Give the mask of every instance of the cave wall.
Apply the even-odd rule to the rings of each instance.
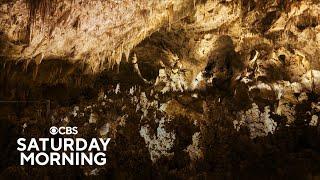
[[[110,152],[110,164],[99,168],[84,166],[72,173],[87,176],[100,175],[122,179],[127,177],[194,178],[229,178],[237,176],[249,179],[261,176],[269,178],[319,177],[319,118],[320,113],[319,99],[320,87],[319,52],[320,32],[319,19],[320,5],[317,0],[205,0],[172,0],[154,1],[138,0],[110,1],[58,0],[52,1],[44,0],[30,1],[17,0],[13,1],[0,1],[0,49],[1,63],[0,82],[2,97],[12,100],[44,99],[53,102],[50,118],[44,116],[41,125],[30,109],[38,107],[22,104],[21,118],[13,116],[11,121],[23,135],[38,136],[51,125],[77,125],[81,136],[88,137],[95,136],[102,137],[108,135],[114,140]],[[25,170],[11,164],[1,175],[30,172],[34,174],[42,171],[36,168]],[[13,153],[5,152],[7,156],[14,157]]]

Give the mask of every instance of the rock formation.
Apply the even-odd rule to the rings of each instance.
[[[16,145],[11,140],[18,136],[42,136],[50,126],[77,126],[81,137],[110,137],[112,144],[109,154],[108,165],[100,167],[82,166],[78,168],[57,168],[57,172],[70,175],[70,179],[88,176],[112,177],[118,179],[140,178],[149,179],[154,177],[165,178],[262,178],[319,178],[320,124],[318,120],[320,113],[320,2],[316,0],[211,0],[67,0],[0,0],[0,98],[15,103],[9,106],[0,102],[0,115],[7,117],[1,126],[3,130],[1,149],[3,157],[10,157],[1,164],[1,176],[55,177],[50,167],[42,169],[37,167],[27,169],[14,165],[15,153],[4,150],[7,144],[9,149]],[[15,131],[6,127],[11,125]]]

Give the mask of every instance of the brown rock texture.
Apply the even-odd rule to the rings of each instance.
[[[56,178],[63,178],[57,175],[69,174],[68,179],[104,177],[119,179],[256,179],[318,179],[320,175],[320,125],[319,121],[320,111],[320,4],[317,0],[127,0],[0,0],[0,104],[1,132],[1,159],[5,159],[0,165],[1,177]],[[24,168],[16,165],[15,138],[20,136],[39,137],[47,134],[47,130],[52,126],[78,126],[80,137],[110,137],[112,141],[108,154],[108,164],[102,167],[84,166],[71,168],[33,167]]]

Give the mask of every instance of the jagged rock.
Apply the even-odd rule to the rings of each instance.
[[[95,124],[97,122],[98,118],[97,114],[93,113],[91,113],[89,119],[89,123],[91,124]]]
[[[320,91],[320,71],[316,70],[312,70],[307,72],[301,77],[301,82],[306,89],[310,91],[315,91],[313,92],[319,93]]]
[[[70,113],[75,117],[79,114],[77,113],[79,110],[79,106],[75,106],[72,112]]]
[[[169,151],[172,149],[175,138],[175,132],[167,132],[165,128],[165,124],[164,123],[169,120],[164,119],[163,117],[159,122],[159,124],[157,128],[156,134],[152,135],[150,133],[149,126],[147,125],[141,126],[140,132],[140,136],[144,138],[147,147],[148,147],[152,162],[156,162],[157,160],[163,156],[169,157],[173,155],[174,154]]]
[[[108,123],[104,124],[99,130],[100,137],[101,136],[105,136],[109,133],[110,129],[110,124]]]
[[[88,176],[109,176],[121,179],[143,179],[155,176],[161,178],[195,179],[200,178],[229,179],[236,175],[243,174],[250,180],[253,166],[256,174],[272,168],[277,170],[266,173],[269,179],[286,177],[301,170],[303,177],[311,178],[318,171],[313,164],[317,164],[319,144],[316,140],[319,129],[307,126],[318,126],[319,101],[320,35],[319,14],[320,4],[315,0],[279,0],[275,1],[249,0],[234,1],[230,0],[113,0],[109,1],[59,0],[5,0],[0,2],[0,88],[0,98],[27,100],[37,98],[53,101],[50,111],[44,121],[38,117],[44,114],[40,104],[35,111],[16,104],[15,111],[7,118],[15,123],[10,127],[22,127],[23,135],[33,136],[53,125],[57,126],[70,125],[78,127],[79,133],[83,138],[100,137],[110,137],[114,142],[108,151],[108,165],[100,167],[80,167],[79,171]],[[19,168],[29,180],[28,174],[40,174],[37,168]],[[4,148],[4,157],[14,146],[10,144]],[[10,107],[0,107],[0,118]],[[45,178],[51,178],[50,171],[45,168]],[[4,160],[1,165],[7,166],[8,162]],[[52,123],[45,121],[49,116]],[[5,135],[8,128],[2,128]],[[77,170],[75,178],[80,178]],[[282,163],[287,159],[291,163]]]
[[[309,124],[311,126],[317,126],[318,122],[318,116],[317,115],[313,115]]]
[[[250,131],[250,136],[251,138],[255,138],[261,136],[265,136],[269,133],[273,134],[276,130],[277,124],[271,117],[270,119],[270,109],[268,106],[264,107],[264,112],[260,112],[258,106],[254,103],[253,102],[252,107],[252,108],[245,112],[242,112],[239,114],[241,118],[242,119],[238,122],[234,121],[234,125],[237,130],[242,126],[246,126]]]
[[[194,134],[193,133],[192,140],[192,144],[188,146],[186,150],[189,154],[190,158],[192,161],[196,161],[202,159],[203,157],[203,153],[201,149],[200,148],[199,142],[201,137],[199,132],[198,132]]]

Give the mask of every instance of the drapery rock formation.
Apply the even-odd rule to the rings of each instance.
[[[170,24],[186,15],[194,6],[192,1],[132,1],[128,0],[124,1],[50,1],[46,0],[32,1],[22,1],[4,2],[1,3],[1,17],[2,47],[1,55],[13,60],[33,60],[39,65],[43,60],[56,58],[67,60],[72,62],[79,61],[90,64],[93,72],[102,70],[109,65],[119,64],[124,54],[128,58],[130,52],[136,45],[166,24]]]

